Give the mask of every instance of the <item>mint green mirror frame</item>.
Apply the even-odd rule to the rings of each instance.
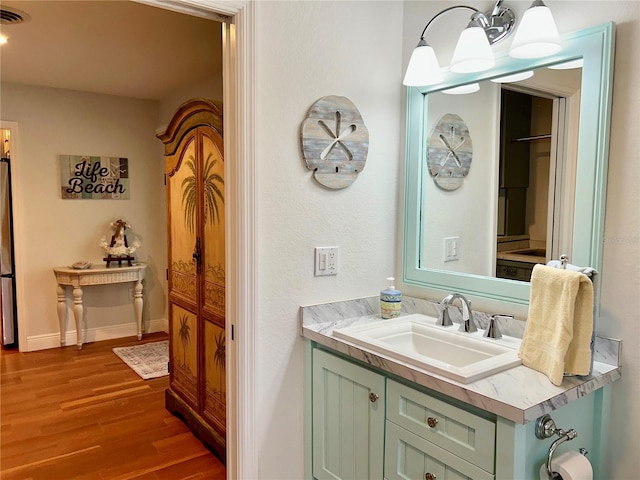
[[[443,82],[430,87],[407,87],[406,154],[404,225],[403,279],[405,284],[420,286],[449,293],[454,292],[504,302],[525,305],[529,304],[530,284],[526,282],[424,268],[419,265],[422,225],[427,215],[421,211],[422,199],[422,187],[428,174],[426,166],[426,122],[425,95],[451,87],[580,58],[584,60],[583,69],[576,180],[573,242],[570,262],[576,265],[594,267],[601,273],[604,226],[613,70],[615,24],[611,22],[561,36],[564,48],[556,55],[540,59],[515,59],[505,55],[496,59],[496,66],[489,71],[469,75],[447,74]],[[600,299],[596,298],[596,309]]]

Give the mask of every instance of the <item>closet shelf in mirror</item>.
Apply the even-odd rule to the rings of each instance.
[[[552,135],[550,134],[544,134],[542,135],[537,135],[526,137],[512,139],[511,141],[514,142],[533,141],[547,139],[551,139]]]

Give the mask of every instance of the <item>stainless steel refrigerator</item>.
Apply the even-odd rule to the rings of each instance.
[[[12,220],[10,158],[2,158],[0,162],[0,299],[2,322],[2,346],[7,347],[18,347],[17,320],[13,249]]]

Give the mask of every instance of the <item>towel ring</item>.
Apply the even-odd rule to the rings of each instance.
[[[566,265],[568,264],[569,258],[567,254],[563,254],[561,255],[560,256],[561,268],[564,269],[566,269]]]

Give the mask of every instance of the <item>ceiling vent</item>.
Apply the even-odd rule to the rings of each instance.
[[[0,6],[0,24],[17,24],[25,22],[29,20],[30,16],[24,12],[17,9],[5,6]]]

